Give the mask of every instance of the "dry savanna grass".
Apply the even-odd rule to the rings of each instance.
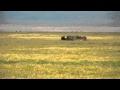
[[[78,32],[80,33],[72,32],[66,32],[62,33],[52,32],[47,33],[43,32],[39,33],[24,33],[20,32],[22,33],[0,33],[0,77],[1,79],[12,78],[25,78],[32,79],[36,78],[41,79],[89,79],[99,79],[116,78],[120,78],[120,32]],[[78,35],[85,36],[87,37],[87,41],[76,40],[74,41],[67,41],[61,40],[61,36],[66,36],[69,35]]]

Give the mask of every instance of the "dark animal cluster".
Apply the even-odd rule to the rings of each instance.
[[[86,36],[77,36],[79,35],[75,36],[69,36],[71,35],[64,37],[66,36],[63,36],[61,38],[61,40],[82,40],[86,41],[87,40]]]

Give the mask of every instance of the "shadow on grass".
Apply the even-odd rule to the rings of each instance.
[[[24,60],[14,61],[10,61],[0,60],[0,64],[10,64],[23,63],[34,63],[33,60],[31,60],[27,59],[29,60]]]
[[[112,67],[110,66],[115,67],[116,67],[120,66],[120,61],[92,61],[94,62],[90,61],[86,61],[74,62],[62,62],[58,61],[60,62],[55,61],[51,61],[43,60],[36,61],[29,59],[28,60],[24,60],[14,61],[8,61],[0,60],[0,64],[13,64],[20,63],[33,64],[46,64],[59,65],[65,65],[63,66],[68,65],[76,65],[87,66],[91,65],[89,66],[93,65],[97,65],[105,67],[107,66],[108,67]]]
[[[115,67],[120,66],[120,61],[97,61],[91,62],[93,61],[88,61],[74,62],[55,62],[43,60],[39,60],[41,61],[35,63],[40,64],[54,64],[52,65],[56,64],[60,65],[58,64],[65,65],[79,65],[83,66],[94,65],[107,66],[111,66]]]

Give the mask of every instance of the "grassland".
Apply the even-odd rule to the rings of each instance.
[[[37,79],[88,79],[116,79],[120,78],[120,32],[103,32],[75,32],[57,33],[53,32],[45,33],[24,33],[20,32],[22,33],[0,33],[0,78],[3,79],[8,79],[6,78],[15,79],[13,78],[22,79]],[[87,36],[88,40],[86,41],[82,41],[78,40],[74,41],[64,41],[60,40],[60,37],[64,35],[80,35]]]

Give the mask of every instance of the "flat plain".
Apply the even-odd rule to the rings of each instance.
[[[0,36],[0,78],[3,79],[56,79],[116,79],[120,78],[120,32],[63,32],[65,33],[59,32],[50,32],[28,33],[19,32],[9,33],[2,33],[1,31]],[[68,35],[78,35],[85,36],[87,37],[87,41],[77,40],[71,41],[61,40],[61,36],[66,36]]]

